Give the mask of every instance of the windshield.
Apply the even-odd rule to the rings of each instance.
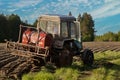
[[[58,34],[59,30],[59,24],[55,22],[51,21],[48,21],[47,26],[47,30],[45,30],[49,33],[54,34]]]
[[[44,31],[46,31],[46,29],[47,21],[40,21],[40,25],[39,23],[40,28]]]
[[[54,34],[58,34],[59,32],[59,23],[58,22],[48,21],[40,21],[40,28],[44,31],[48,33]]]

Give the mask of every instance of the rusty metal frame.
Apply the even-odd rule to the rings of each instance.
[[[12,52],[12,54],[17,55],[28,57],[37,56],[42,57],[46,57],[47,56],[46,52],[48,52],[48,49],[46,48],[41,48],[38,46],[34,46],[27,44],[28,45],[25,44],[13,42],[8,41],[6,47],[8,51]],[[30,51],[30,49],[34,49],[36,51],[31,52],[33,51]]]

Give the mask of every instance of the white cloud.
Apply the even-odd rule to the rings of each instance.
[[[111,0],[107,0],[105,1],[110,3],[105,3],[104,5],[97,9],[90,12],[90,13],[93,17],[97,19],[98,18],[102,18],[111,16],[116,15],[120,13],[120,1],[118,0],[115,1]]]
[[[8,12],[13,12],[17,10],[18,9],[9,9]]]
[[[18,8],[21,8],[29,6],[34,6],[39,3],[43,1],[41,0],[20,0],[20,1],[14,4],[11,5]]]
[[[13,5],[19,8],[21,8],[33,5],[34,7],[33,9],[35,9],[34,12],[33,12],[30,14],[26,16],[25,17],[30,19],[34,21],[36,19],[42,14],[47,14],[49,13],[58,14],[56,13],[61,14],[68,14],[69,12],[70,11],[71,11],[73,15],[77,17],[79,13],[87,12],[91,14],[93,17],[93,19],[95,19],[107,17],[115,15],[120,13],[120,1],[118,0],[103,0],[105,1],[100,0],[96,1],[97,0],[63,0],[53,1],[46,3],[42,2],[44,3],[40,3],[44,0],[36,0],[32,1],[34,0],[27,1],[29,0],[24,0],[23,2],[23,0]],[[34,6],[38,4],[40,5],[40,7],[36,7]]]
[[[104,2],[106,3],[114,1],[115,0],[105,0]]]
[[[75,14],[77,13],[77,14],[79,14],[78,10],[80,7],[79,6],[84,4],[88,4],[88,0],[59,0],[59,2],[50,2],[50,3],[45,4],[45,5],[39,8],[37,11],[35,11],[36,14],[38,12],[42,10],[44,10],[44,11],[48,11],[48,12],[54,12],[54,11],[58,11],[54,13],[60,13],[60,12],[65,14],[68,11],[68,12],[70,11],[72,12]],[[52,10],[51,10],[52,9]],[[76,13],[75,12],[76,12]],[[77,12],[78,12],[78,13]]]
[[[37,18],[42,14],[49,14],[47,13],[54,14],[66,14],[66,16],[69,12],[70,11],[71,11],[73,15],[77,17],[79,13],[88,12],[86,11],[93,8],[93,5],[97,5],[101,3],[101,1],[91,0],[92,1],[86,0],[59,0],[57,1],[58,2],[54,1],[47,3],[41,3],[43,6],[38,7],[40,8],[36,8],[34,12],[31,12],[33,13],[27,16],[27,17],[31,19],[36,19]]]
[[[97,31],[96,35],[101,35],[109,31],[114,32],[118,32],[120,29],[119,25],[120,27],[120,23],[116,23],[118,24],[112,24],[114,25],[109,24],[101,26],[100,25],[98,29],[97,27]]]

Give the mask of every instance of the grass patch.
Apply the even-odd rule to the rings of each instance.
[[[92,75],[91,75],[84,79],[85,80],[89,80],[87,79],[92,80],[120,80],[120,52],[109,51],[105,51],[107,52],[97,53],[93,56],[95,56],[95,62],[93,66],[95,67],[92,69]]]
[[[24,75],[22,79],[23,80],[56,80],[55,77],[56,76],[51,75],[53,74],[48,72],[42,71],[40,71],[40,72],[32,74],[32,73]]]
[[[22,80],[78,80],[79,75],[79,71],[77,69],[67,68],[68,67],[64,68],[66,67],[58,69],[54,72],[56,73],[51,73],[46,70],[43,70],[37,73],[33,73],[25,74],[22,78]]]
[[[95,58],[95,62],[94,62],[93,66],[89,67],[91,66],[86,66],[82,65],[81,61],[73,62],[73,64],[69,67],[65,67],[57,69],[55,69],[51,67],[50,68],[46,67],[42,68],[42,70],[41,71],[37,73],[33,73],[25,74],[22,78],[22,80],[120,80],[120,52],[108,51],[104,52],[102,52],[96,53],[94,54]],[[55,71],[53,71],[51,73],[51,69]]]
[[[56,79],[59,80],[78,80],[79,76],[79,71],[77,69],[69,68],[60,68],[62,69],[57,69],[55,73]]]

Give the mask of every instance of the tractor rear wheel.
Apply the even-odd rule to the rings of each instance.
[[[55,65],[58,67],[70,66],[71,65],[73,60],[73,56],[72,56],[70,51],[67,49],[62,49],[64,50],[60,51],[58,57],[53,58],[55,62]]]
[[[94,60],[94,56],[92,51],[88,49],[85,49],[83,52],[81,57],[84,65],[92,66],[91,65],[93,64]]]
[[[70,66],[72,64],[73,58],[73,57],[71,53],[68,49],[64,49],[61,54],[59,60],[60,58],[60,62],[61,66]]]

